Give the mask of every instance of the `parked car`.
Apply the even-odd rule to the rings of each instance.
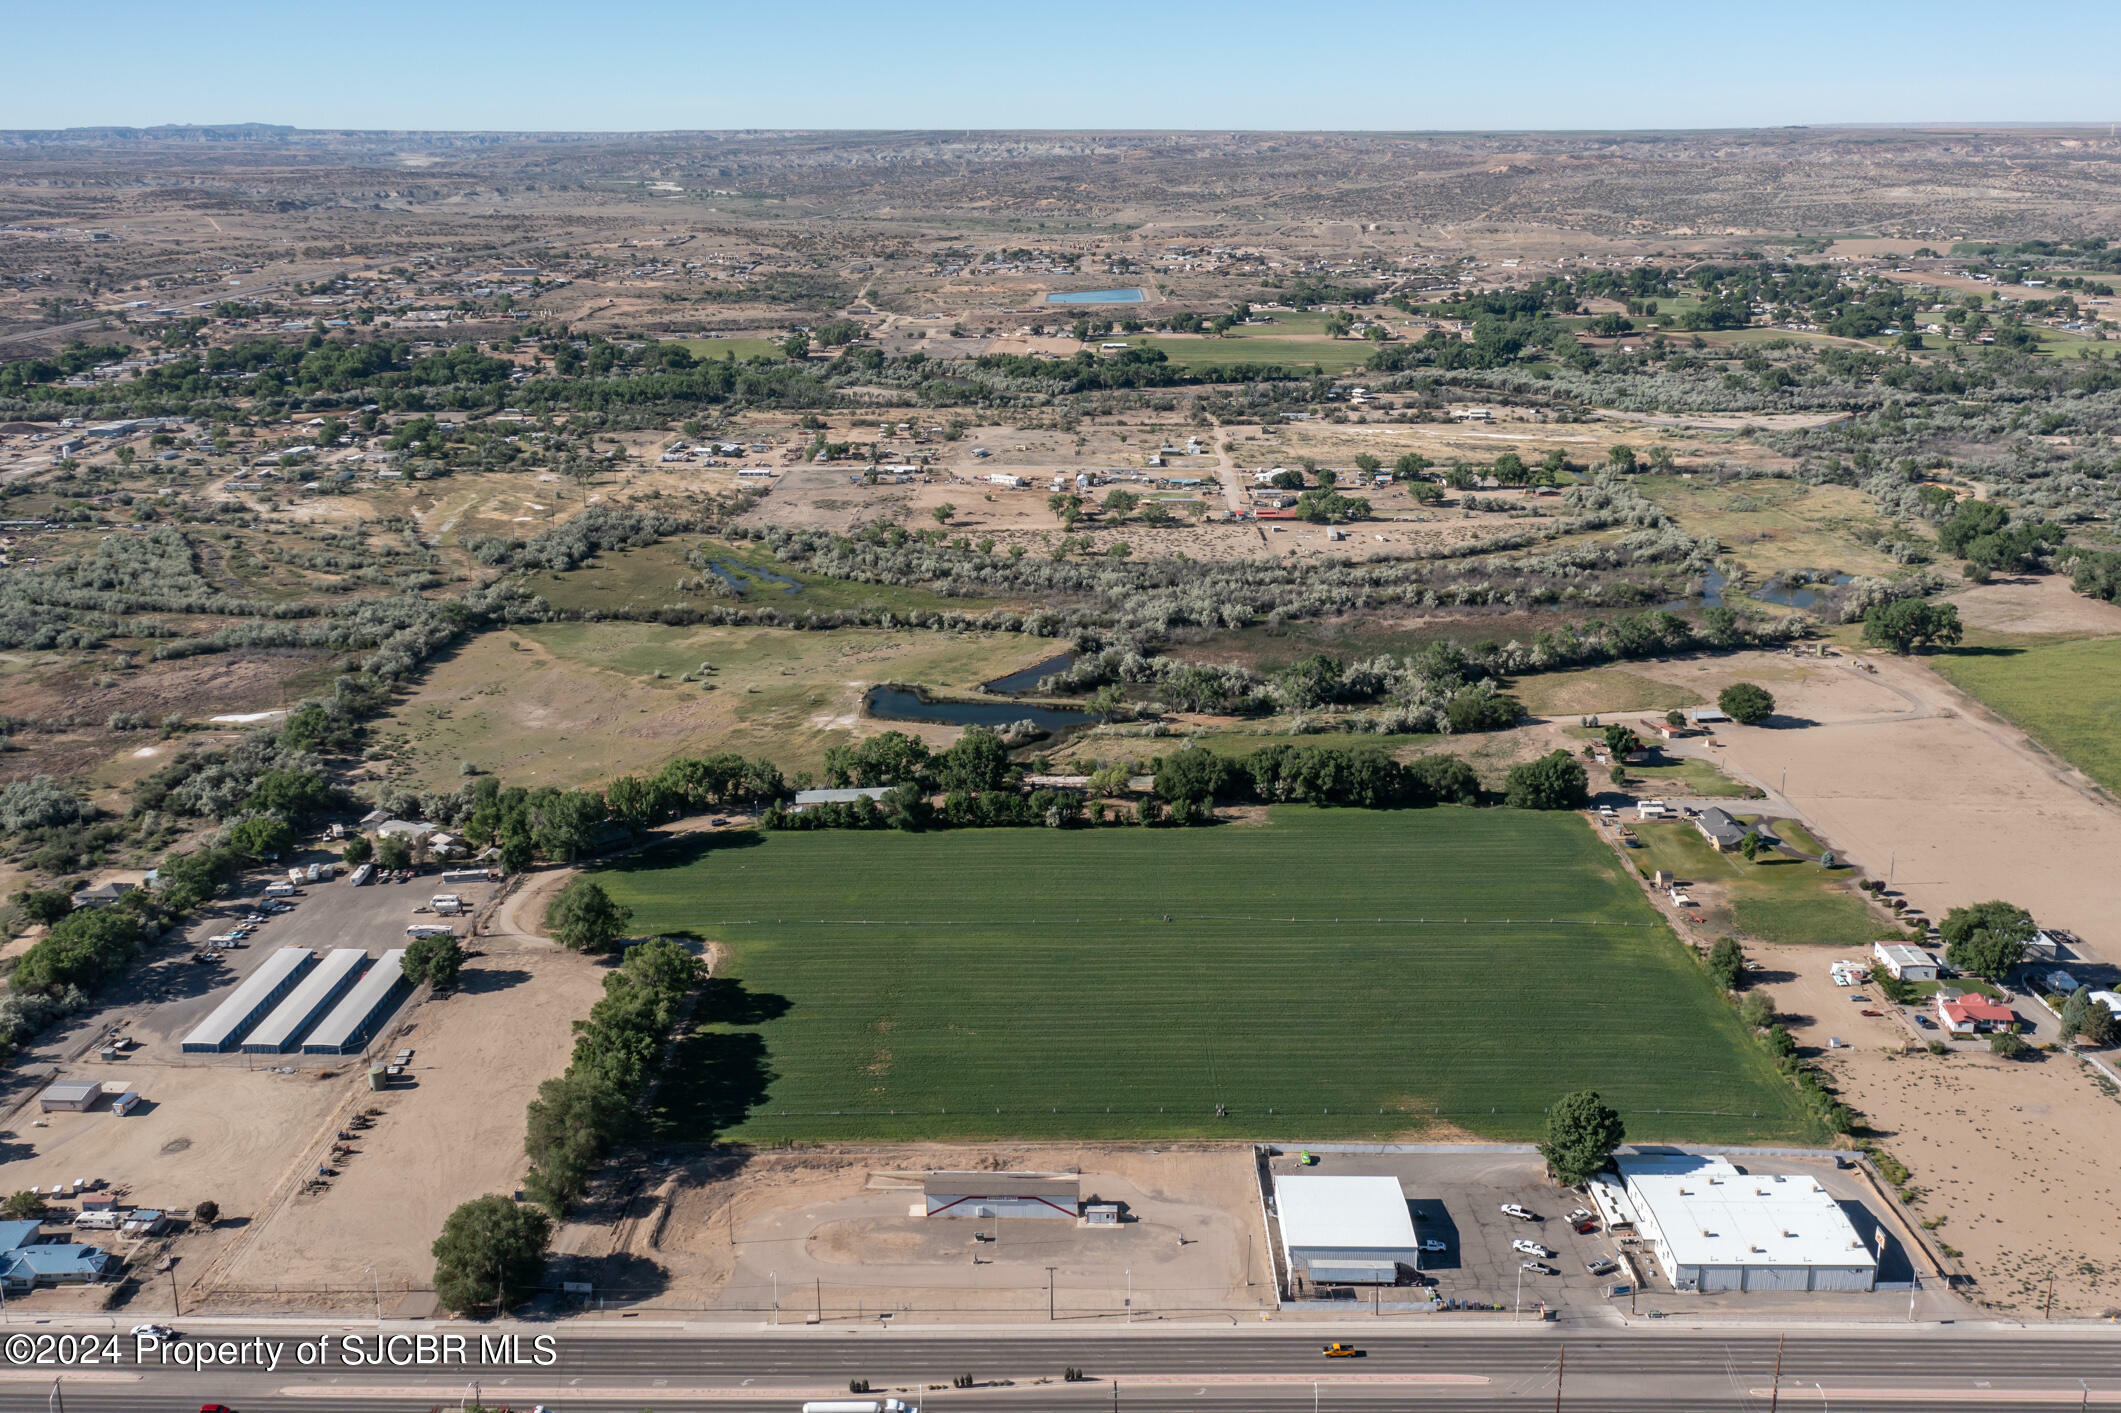
[[[1431,1238],[1422,1240],[1421,1250],[1428,1253],[1441,1253],[1448,1250],[1448,1244],[1442,1240]]]
[[[1567,1214],[1565,1220],[1572,1224],[1588,1221],[1594,1218],[1595,1214],[1587,1209],[1580,1207]]]
[[[1586,1271],[1595,1276],[1602,1276],[1618,1269],[1617,1264],[1612,1258],[1602,1255],[1585,1261]]]
[[[1531,1273],[1551,1276],[1560,1274],[1556,1269],[1537,1260],[1528,1260],[1521,1263],[1521,1270]]]
[[[1517,1239],[1512,1242],[1512,1249],[1523,1254],[1541,1259],[1551,1258],[1555,1253],[1538,1242],[1524,1239]]]
[[[1585,1221],[1574,1224],[1574,1230],[1581,1235],[1587,1235],[1596,1234],[1599,1229],[1598,1224],[1594,1221]]]
[[[1872,1017],[1882,1017],[1884,1013],[1880,1010],[1873,1008],[1865,1008],[1860,1011],[1861,1016]]]
[[[1505,1203],[1500,1205],[1500,1211],[1504,1214],[1523,1221],[1534,1222],[1541,1220],[1538,1216],[1522,1206],[1514,1203]]]
[[[1925,1029],[1937,1029],[1937,1023],[1926,1014],[1917,1012],[1915,1019],[1918,1025]]]

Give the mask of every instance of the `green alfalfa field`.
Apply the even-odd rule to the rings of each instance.
[[[1452,1129],[1505,1140],[1537,1136],[1547,1103],[1575,1087],[1597,1087],[1640,1139],[1741,1142],[1816,1137],[1789,1087],[1586,822],[1576,815],[1456,808],[1383,812],[1277,807],[1264,819],[1204,828],[693,835],[598,873],[640,934],[684,934],[723,944],[722,962],[656,1096],[655,1129],[670,1141],[955,1138],[1367,1138]]]

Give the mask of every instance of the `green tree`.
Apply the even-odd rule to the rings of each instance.
[[[1949,910],[1939,927],[1946,946],[1946,961],[1956,970],[1997,982],[2022,960],[2036,929],[2032,916],[2022,908],[2000,899]]]
[[[1637,733],[1631,728],[1621,724],[1615,723],[1604,727],[1603,738],[1609,753],[1618,759],[1641,751],[1644,745]]]
[[[2094,1047],[2105,1047],[2114,1043],[2120,1029],[2114,1015],[2104,1004],[2093,999],[2090,988],[2081,986],[2060,1007],[2060,1041],[2066,1044],[2075,1039]]]
[[[414,986],[424,981],[431,983],[437,989],[445,989],[454,985],[465,959],[463,950],[457,938],[444,935],[429,935],[414,939],[406,946],[402,960],[403,973]]]
[[[1626,444],[1612,446],[1608,454],[1608,463],[1616,471],[1629,474],[1637,469],[1638,462],[1635,450]]]
[[[1866,644],[1906,654],[1930,646],[1952,646],[1962,641],[1963,629],[1956,606],[1948,604],[1931,604],[1915,598],[1903,598],[1871,607],[1865,613],[1863,639]]]
[[[1115,683],[1108,683],[1093,692],[1087,702],[1087,709],[1098,716],[1102,722],[1108,723],[1126,709],[1127,701],[1124,691]]]
[[[1677,709],[1672,709],[1665,712],[1664,720],[1669,727],[1683,730],[1687,724],[1687,720],[1683,712]]]
[[[1188,747],[1164,758],[1154,775],[1154,791],[1159,798],[1168,802],[1183,800],[1196,804],[1210,802],[1229,785],[1230,775],[1229,763],[1214,753],[1198,747]]]
[[[28,1190],[18,1190],[8,1195],[0,1204],[0,1217],[12,1221],[27,1220],[40,1217],[46,1209],[45,1201],[39,1194]]]
[[[592,952],[608,951],[619,939],[633,916],[630,909],[613,901],[599,883],[587,876],[577,875],[563,887],[548,906],[544,922],[548,933],[570,950]]]
[[[1738,682],[1725,687],[1719,694],[1717,707],[1739,724],[1750,725],[1757,724],[1772,715],[1775,709],[1775,700],[1767,690],[1751,682]]]
[[[2011,1031],[1999,1031],[1992,1035],[1990,1041],[1991,1053],[2007,1059],[2019,1058],[2032,1052],[2033,1048],[2024,1038]]]
[[[1757,859],[1762,847],[1757,831],[1749,830],[1742,836],[1738,851],[1747,862],[1752,862]]]
[[[1721,988],[1727,991],[1737,991],[1742,987],[1745,975],[1745,957],[1741,946],[1734,937],[1725,936],[1718,939],[1712,946],[1706,962],[1708,972]]]
[[[1545,1141],[1538,1146],[1555,1181],[1569,1186],[1585,1182],[1607,1166],[1617,1148],[1625,1139],[1625,1128],[1618,1112],[1606,1105],[1597,1091],[1586,1089],[1565,1095],[1548,1110]]]
[[[252,859],[263,859],[285,852],[293,846],[295,838],[293,830],[284,819],[262,814],[242,820],[230,828],[228,838],[229,845]]]
[[[47,925],[55,923],[73,911],[72,894],[64,888],[26,890],[17,894],[15,901],[18,909],[28,921]]]
[[[588,1073],[571,1071],[543,1082],[527,1110],[525,1149],[532,1166],[524,1185],[531,1198],[559,1218],[582,1193],[597,1162],[620,1131],[628,1112],[626,1096],[615,1093],[604,1080]]]
[[[998,789],[1009,769],[1009,751],[999,734],[987,727],[969,726],[955,744],[933,759],[937,784],[947,793],[976,793]]]
[[[1757,1030],[1766,1028],[1775,1022],[1776,1012],[1772,1001],[1766,992],[1756,990],[1747,993],[1740,1005],[1739,1011],[1742,1022],[1750,1028]]]
[[[370,861],[374,855],[374,844],[367,836],[356,835],[345,843],[342,853],[342,861],[350,867],[357,867]]]
[[[1770,1027],[1766,1036],[1766,1042],[1770,1051],[1780,1059],[1788,1059],[1796,1054],[1797,1047],[1794,1037],[1786,1026],[1778,1023]]]
[[[375,861],[378,868],[388,872],[409,868],[411,864],[411,847],[402,836],[393,834],[380,837],[375,844]]]
[[[1545,756],[1513,767],[1506,778],[1505,804],[1515,808],[1549,810],[1583,809],[1589,802],[1587,774],[1581,764],[1565,750],[1558,749]]]
[[[956,508],[953,503],[945,502],[939,504],[932,509],[931,514],[939,525],[946,526],[950,523],[955,513]]]
[[[1102,503],[1104,511],[1116,523],[1124,523],[1129,516],[1140,504],[1140,497],[1134,492],[1121,488],[1116,488],[1106,494]]]
[[[512,1307],[510,1295],[519,1301],[532,1293],[542,1272],[552,1223],[545,1211],[519,1205],[503,1195],[491,1194],[467,1201],[450,1214],[430,1251],[437,1263],[433,1283],[440,1303],[455,1314],[489,1306],[502,1313]]]

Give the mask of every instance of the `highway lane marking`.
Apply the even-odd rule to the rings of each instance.
[[[1175,1375],[1121,1375],[1117,1381],[1129,1387],[1150,1386],[1184,1387],[1421,1386],[1454,1387],[1489,1385],[1493,1380],[1483,1375],[1426,1373],[1386,1374],[1336,1373],[1328,1377],[1292,1373],[1284,1374]],[[598,1401],[627,1401],[651,1392],[657,1400],[704,1401],[777,1399],[828,1399],[845,1397],[845,1390],[835,1387],[669,1388],[638,1385],[615,1387],[519,1384],[511,1380],[481,1380],[513,1398],[537,1400],[567,1397]],[[394,1400],[434,1399],[462,1394],[463,1383],[445,1385],[404,1385],[302,1384],[282,1387],[278,1392],[283,1397]],[[1041,1384],[1020,1381],[1008,1384],[981,1384],[974,1387],[980,1393],[1051,1391],[1068,1387],[1051,1381]],[[1114,1382],[1109,1378],[1092,1378],[1077,1384],[1077,1388]]]
[[[1837,1399],[1852,1402],[1916,1402],[1943,1405],[1954,1403],[2010,1403],[2043,1402],[2082,1406],[2087,1402],[2098,1404],[2121,1404],[2121,1391],[2073,1389],[2022,1389],[1913,1387],[1901,1388],[1805,1387],[1794,1384],[1779,1393],[1784,1402],[1808,1402],[1816,1400],[1828,1404]],[[1766,1387],[1748,1390],[1753,1398],[1770,1399],[1774,1392]]]
[[[0,1381],[49,1382],[59,1378],[69,1383],[81,1382],[126,1383],[138,1382],[143,1378],[142,1374],[107,1370],[85,1369],[68,1366],[42,1366],[34,1367],[0,1368]]]

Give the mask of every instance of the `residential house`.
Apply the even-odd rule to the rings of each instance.
[[[1749,831],[1720,807],[1709,807],[1696,816],[1695,823],[1703,836],[1718,852],[1726,852],[1740,848]]]
[[[1881,942],[1873,944],[1873,956],[1895,978],[1907,981],[1935,981],[1939,975],[1939,968],[1935,957],[1923,949],[1910,945]]]
[[[1936,1009],[1941,1024],[1954,1035],[1967,1036],[1978,1032],[2013,1031],[2016,1025],[2016,1016],[2010,1008],[1977,993],[1960,993],[1951,988],[1941,988],[1937,995]]]

